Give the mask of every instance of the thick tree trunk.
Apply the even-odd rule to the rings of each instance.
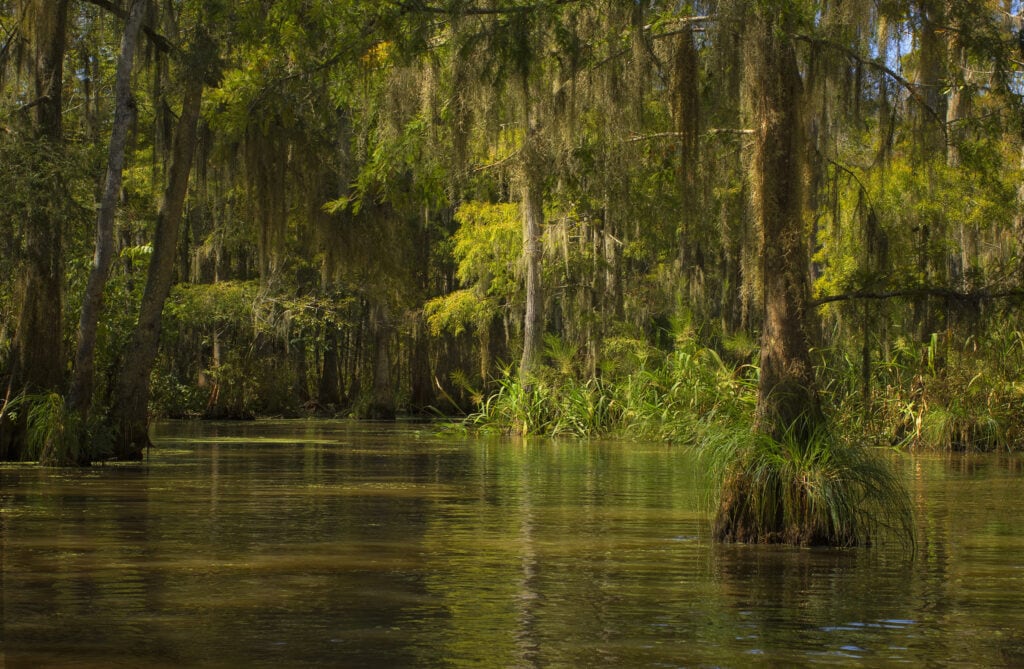
[[[64,390],[65,361],[63,337],[64,223],[61,203],[51,201],[61,197],[59,178],[45,179],[49,192],[40,193],[50,201],[47,206],[38,206],[29,217],[25,232],[25,268],[22,282],[21,309],[12,347],[9,382],[5,397],[10,400],[22,392],[35,393]],[[41,144],[37,158],[43,173],[60,173],[47,163],[57,160],[63,149],[62,114],[63,67],[68,0],[33,0],[34,46],[33,75],[35,98],[32,109],[33,132]],[[24,420],[11,424],[7,418],[0,418],[0,461],[21,459],[24,443]]]
[[[604,271],[604,286],[602,308],[602,313],[610,315],[613,320],[621,321],[625,318],[624,307],[624,299],[622,287],[622,242],[619,238],[620,232],[616,226],[611,209],[610,196],[605,195],[608,200],[605,204],[603,212],[603,223],[600,237],[602,260]]]
[[[158,349],[163,306],[172,285],[175,258],[189,176],[196,144],[196,132],[203,90],[202,80],[197,77],[187,83],[181,116],[174,136],[168,182],[158,213],[152,254],[138,322],[128,349],[119,382],[116,405],[114,409],[115,427],[118,431],[115,456],[121,459],[141,459],[144,448],[149,445],[148,424],[149,378]]]
[[[776,440],[806,445],[819,423],[823,420],[811,362],[807,327],[809,303],[809,263],[808,234],[804,221],[804,162],[807,149],[800,116],[801,80],[789,27],[781,24],[789,8],[782,3],[756,3],[748,30],[749,46],[745,58],[746,86],[755,132],[750,178],[752,186],[754,220],[758,225],[763,316],[759,382],[755,421],[757,431]],[[719,541],[818,543],[817,529],[786,519],[786,494],[806,495],[799,480],[780,480],[762,486],[748,454],[742,452],[726,474],[713,531]]]
[[[131,5],[121,45],[121,51],[117,66],[115,85],[115,110],[109,149],[105,188],[101,199],[97,222],[95,255],[85,291],[79,325],[78,342],[74,371],[69,396],[70,408],[84,415],[89,411],[94,382],[94,367],[96,336],[103,292],[106,285],[114,255],[114,221],[117,203],[120,195],[128,133],[135,114],[135,105],[131,93],[131,76],[135,50],[141,28],[145,5],[141,0],[136,0]]]
[[[754,212],[760,235],[760,253],[764,311],[756,417],[759,430],[777,437],[795,427],[804,435],[820,420],[821,414],[808,343],[809,275],[808,241],[803,216],[803,164],[806,150],[800,116],[801,83],[794,47],[769,9],[761,8],[754,39],[756,45],[748,61],[748,79],[755,130],[755,146],[752,169]]]
[[[436,399],[432,389],[430,362],[430,353],[428,333],[426,325],[421,319],[415,327],[412,338],[409,364],[410,368],[411,399],[413,408],[418,411],[423,411],[435,403]]]
[[[307,348],[305,340],[301,340],[291,345],[290,350],[290,355],[294,377],[293,393],[296,399],[304,406],[310,401],[309,382],[307,371]]]
[[[947,166],[958,170],[961,166],[960,148],[967,136],[963,121],[969,116],[971,107],[971,97],[968,89],[970,74],[964,45],[955,40],[949,45],[950,61],[950,82],[946,108],[947,143],[946,158]],[[959,232],[961,247],[959,257],[950,258],[954,267],[953,276],[961,276],[961,290],[968,291],[973,290],[979,267],[980,228],[968,222],[960,221]],[[952,30],[953,35],[959,35],[960,30]]]

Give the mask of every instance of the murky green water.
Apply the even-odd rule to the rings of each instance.
[[[913,560],[894,547],[837,551],[711,545],[699,476],[685,452],[658,444],[595,444],[477,440],[402,427],[315,422],[245,424],[170,423],[159,426],[160,446],[145,466],[57,471],[12,466],[0,469],[0,667],[220,667],[279,666],[396,667],[790,666],[799,664],[1011,666],[1024,664],[1024,460],[1017,456],[904,459],[918,510],[921,545]]]

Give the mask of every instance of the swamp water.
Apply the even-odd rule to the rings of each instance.
[[[5,465],[0,475],[0,667],[595,667],[799,665],[1023,666],[1024,660],[1024,458],[1018,456],[902,457],[914,500],[921,543],[912,559],[894,545],[843,551],[711,544],[701,478],[686,451],[661,444],[519,441],[438,434],[421,426],[262,421],[245,424],[161,422],[149,462],[135,466],[98,466],[79,471]]]

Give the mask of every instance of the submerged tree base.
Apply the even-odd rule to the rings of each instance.
[[[761,519],[754,510],[759,505],[751,492],[754,487],[752,476],[745,472],[736,472],[723,483],[723,491],[713,528],[713,536],[716,541],[726,543],[755,543],[809,546],[849,547],[871,544],[870,536],[859,537],[850,527],[837,526],[826,519],[826,525],[817,524],[818,519],[803,517],[791,523],[784,522],[781,507],[775,518]],[[808,492],[799,481],[792,484],[793,493],[805,506]]]
[[[909,545],[914,543],[912,511],[909,496],[892,463],[865,447],[840,443],[820,430],[809,438],[799,439],[788,433],[781,441],[762,435],[748,435],[745,441],[720,450],[716,456],[717,470],[723,473],[713,534],[717,541],[842,547],[865,546],[888,534]]]

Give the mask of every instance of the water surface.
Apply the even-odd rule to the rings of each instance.
[[[901,459],[917,507],[920,545],[914,558],[895,545],[845,551],[714,545],[709,540],[702,479],[686,451],[661,444],[593,443],[485,439],[439,434],[425,427],[322,422],[261,421],[253,423],[160,423],[148,463],[134,466],[98,466],[79,471],[15,466],[0,467],[0,667],[235,667],[239,666],[440,667],[621,667],[791,665],[896,665],[1018,666],[1024,664],[1024,523],[1018,522],[1024,490],[1024,461],[1018,456],[922,457]]]

